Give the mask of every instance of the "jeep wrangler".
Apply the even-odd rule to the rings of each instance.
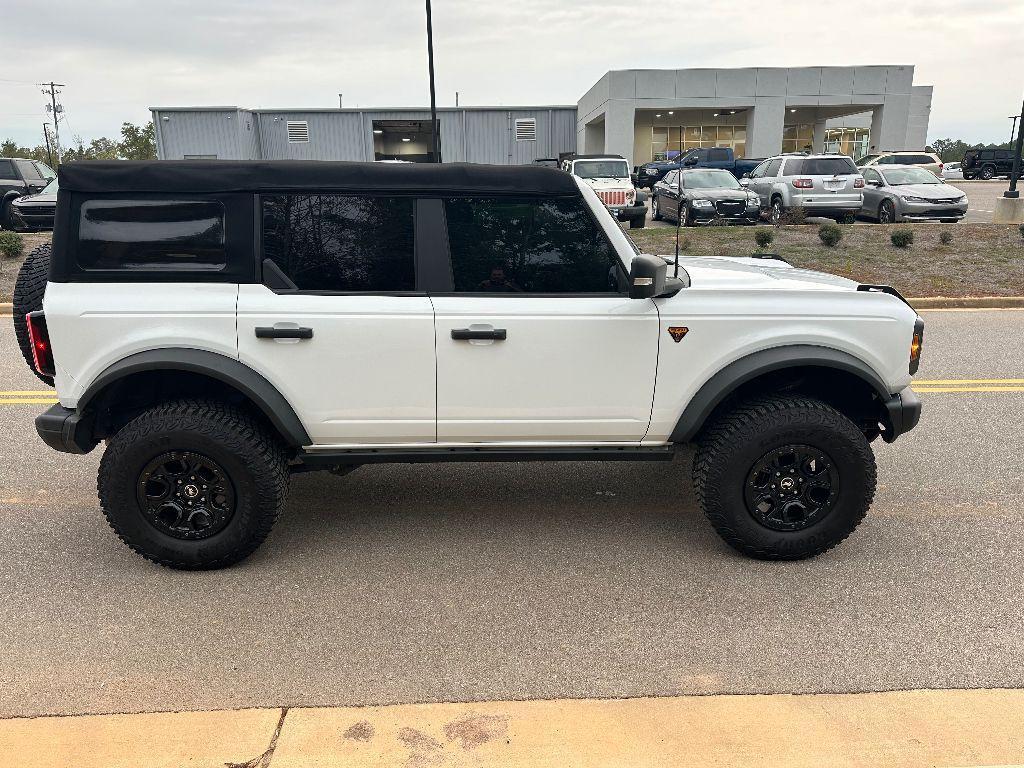
[[[98,475],[99,501],[109,524],[130,548],[158,564],[185,569],[217,568],[242,560],[263,542],[283,509],[291,473],[383,462],[671,460],[681,446],[696,443],[692,480],[703,512],[726,542],[749,557],[796,560],[824,552],[847,537],[866,514],[876,487],[873,439],[891,441],[917,425],[922,407],[909,387],[921,353],[923,322],[895,290],[793,268],[784,261],[727,257],[674,259],[640,253],[588,183],[551,168],[319,162],[95,162],[61,165],[53,247],[30,256],[18,280],[19,339],[38,376],[54,382],[60,402],[35,419],[40,438],[56,450],[83,454],[106,441]]]

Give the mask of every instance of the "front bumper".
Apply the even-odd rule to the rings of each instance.
[[[967,215],[968,207],[968,200],[961,203],[912,203],[904,201],[900,201],[899,218],[909,221],[929,221],[945,219],[960,219]]]
[[[715,207],[690,207],[692,223],[700,225],[715,224],[750,224],[757,223],[761,219],[760,207],[748,207],[735,211],[722,211]]]
[[[38,435],[48,446],[58,451],[77,454],[89,453],[98,443],[92,436],[91,424],[76,411],[57,404],[35,418],[35,424]]]
[[[609,210],[614,214],[619,221],[628,221],[641,216],[646,217],[647,209],[644,204],[629,206],[609,206]]]
[[[885,404],[887,420],[884,425],[886,429],[881,433],[885,442],[892,442],[898,437],[916,427],[919,422],[922,410],[922,405],[920,400],[909,386],[900,392],[892,396]]]
[[[13,225],[18,229],[53,229],[55,215],[52,208],[36,208],[32,206],[23,206],[11,205],[10,210]]]

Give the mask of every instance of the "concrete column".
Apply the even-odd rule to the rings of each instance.
[[[755,99],[754,107],[748,112],[747,123],[746,156],[753,158],[767,157],[781,152],[786,109],[785,97],[761,97]]]
[[[812,142],[812,151],[816,153],[821,153],[825,150],[826,130],[826,119],[815,120],[814,126],[814,130]]]
[[[592,122],[585,125],[582,145],[578,151],[581,154],[599,154],[605,152],[605,122]]]
[[[604,134],[604,152],[621,155],[633,166],[635,109],[633,101],[619,100],[609,100],[606,106]]]
[[[885,151],[895,151],[906,149],[907,129],[909,118],[911,100],[909,95],[887,95],[883,104],[874,107],[870,132],[870,147],[872,152]]]

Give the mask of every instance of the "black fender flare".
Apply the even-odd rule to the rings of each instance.
[[[135,353],[112,364],[96,377],[79,399],[76,411],[84,413],[93,399],[108,386],[130,375],[156,370],[181,371],[204,375],[229,385],[245,396],[259,408],[289,447],[296,448],[313,444],[308,433],[292,407],[281,393],[269,381],[256,371],[238,360],[211,351],[183,348],[162,348]]]
[[[742,385],[765,374],[790,368],[813,367],[834,369],[855,375],[871,387],[883,404],[892,398],[882,380],[872,368],[857,357],[845,352],[827,347],[811,345],[790,345],[758,351],[733,362],[721,369],[705,382],[686,406],[670,436],[672,443],[689,443],[699,432],[715,408]]]

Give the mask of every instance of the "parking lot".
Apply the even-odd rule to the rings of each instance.
[[[0,327],[0,579],[6,599],[0,605],[0,716],[276,706],[752,692],[804,692],[1024,686],[1024,601],[1019,588],[1024,562],[1019,542],[1024,538],[1021,410],[1024,406],[1023,313],[1011,311],[931,311],[918,387],[926,406],[921,426],[893,445],[876,443],[880,488],[870,515],[848,542],[822,557],[807,562],[769,563],[743,559],[725,547],[701,517],[689,486],[689,454],[661,463],[395,465],[362,468],[343,478],[321,473],[294,477],[287,512],[263,548],[243,564],[220,572],[183,573],[152,566],[124,548],[102,518],[94,492],[100,449],[82,458],[51,452],[34,434],[33,418],[53,396],[25,369],[6,318]]]
[[[969,223],[992,223],[992,217],[996,199],[1002,196],[1008,187],[1008,181],[1004,179],[996,179],[989,181],[976,180],[968,181],[951,181],[947,183],[960,189],[968,195],[969,203],[968,215],[962,221]],[[666,221],[653,222],[648,210],[647,226],[660,227],[675,225]],[[865,219],[856,223],[860,224],[874,223]]]

